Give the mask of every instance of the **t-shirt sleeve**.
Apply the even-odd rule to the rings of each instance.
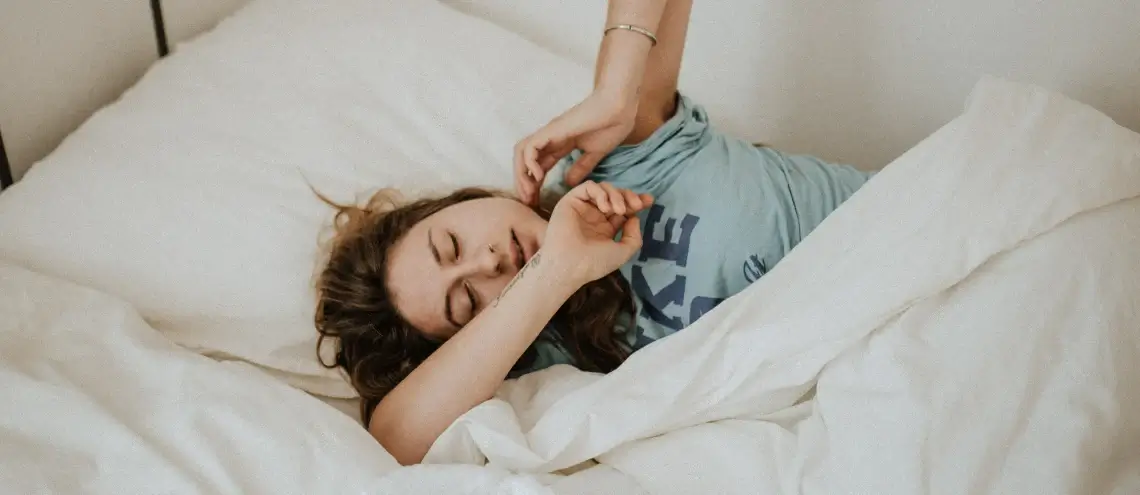
[[[548,328],[543,330],[543,334],[535,342],[533,346],[536,353],[535,358],[532,364],[524,369],[511,373],[508,378],[515,378],[560,364],[575,365],[570,355],[553,337],[548,334],[551,330]]]
[[[619,146],[598,164],[588,178],[598,182],[606,182],[641,193],[660,195],[680,174],[686,161],[699,151],[702,145],[710,139],[707,114],[701,106],[695,104],[684,95],[678,94],[675,114],[642,143]],[[549,188],[564,194],[569,188],[564,182],[565,171],[582,154],[578,151],[574,151],[559,163],[552,172]]]

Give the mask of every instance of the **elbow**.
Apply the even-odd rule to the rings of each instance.
[[[373,438],[402,466],[408,466],[422,463],[435,438],[427,438],[423,435],[416,435],[416,429],[395,418],[387,417],[379,417],[374,411],[368,429]]]

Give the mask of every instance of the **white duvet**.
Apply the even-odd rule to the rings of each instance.
[[[460,464],[400,468],[349,417],[247,365],[217,362],[180,349],[148,326],[131,307],[107,295],[0,263],[0,493],[819,493],[913,494],[918,493],[1140,493],[1140,260],[1140,137],[1085,106],[1041,90],[992,80],[979,85],[965,113],[885,169],[763,279],[689,328],[638,353],[617,371],[603,377],[558,367],[506,385],[497,397],[462,417],[433,447],[429,462]]]

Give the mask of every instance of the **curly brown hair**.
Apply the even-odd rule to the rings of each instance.
[[[394,306],[387,282],[389,251],[414,225],[444,208],[467,201],[491,197],[511,197],[503,193],[481,188],[464,188],[442,197],[422,199],[398,206],[389,192],[377,192],[364,206],[336,204],[318,193],[321,199],[337,210],[334,219],[335,234],[330,243],[327,263],[316,278],[317,301],[315,325],[318,332],[317,353],[322,365],[329,369],[342,368],[361,397],[360,415],[366,428],[373,410],[382,398],[442,344],[430,339],[406,321]],[[609,372],[617,368],[631,352],[615,332],[618,319],[635,311],[630,287],[617,271],[588,284],[574,293],[551,319],[552,334],[540,338],[553,338],[569,353],[577,367],[585,371]],[[533,364],[536,355],[533,344],[514,365],[512,372],[524,370]],[[557,197],[545,196],[534,210],[545,219],[549,218]],[[335,361],[327,364],[321,356],[321,349],[327,338],[335,341]]]

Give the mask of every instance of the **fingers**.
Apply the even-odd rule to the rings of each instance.
[[[632,216],[626,219],[622,228],[619,244],[626,248],[629,253],[631,254],[641,248],[643,243],[642,234],[638,217]]]
[[[571,153],[575,147],[573,140],[552,140],[548,146],[541,150],[539,162],[540,167],[545,172],[549,172],[559,161]]]
[[[528,139],[523,140],[516,144],[514,152],[514,175],[516,192],[525,203],[532,204],[537,201],[538,191],[541,184],[535,177],[532,171],[525,162],[524,158],[524,149],[529,146]]]
[[[532,189],[533,180],[526,171],[520,172],[516,170],[514,183],[516,192],[519,197],[524,203],[531,204],[534,194]]]
[[[627,214],[628,208],[626,204],[626,198],[622,190],[620,190],[609,183],[604,182],[600,184],[605,192],[611,209],[610,213],[623,216]]]
[[[609,199],[609,193],[599,184],[592,181],[586,181],[581,185],[581,189],[585,192],[590,202],[594,204],[600,212],[606,215],[612,214],[613,212]]]
[[[514,153],[514,168],[516,191],[520,197],[525,202],[532,204],[537,202],[538,194],[544,183],[547,172],[574,149],[573,141],[564,139],[560,140],[536,134],[517,142]]]
[[[624,214],[616,212],[607,218],[613,228],[616,230],[622,229],[629,219],[636,219],[635,215],[646,208],[652,205],[653,199],[651,195],[645,194],[637,194],[627,189],[616,189],[622,196],[626,205],[626,211]],[[608,184],[602,183],[603,187]]]
[[[627,206],[629,213],[635,213],[643,209],[643,205],[639,196],[639,195],[628,189],[620,189],[619,191],[623,198],[624,202]]]
[[[529,174],[530,173],[525,171],[520,173],[516,173],[515,182],[515,186],[516,192],[521,200],[525,203],[533,205],[537,202],[538,193],[540,186]]]
[[[617,187],[605,182],[599,183],[588,180],[571,190],[572,194],[583,200],[594,204],[600,212],[606,215],[630,216],[638,213],[653,204],[653,197],[648,194],[638,194],[630,190]]]
[[[638,213],[652,204],[652,197],[647,194],[639,194],[627,189],[623,189],[622,192],[625,198],[626,203],[629,207],[632,213]]]
[[[516,162],[520,162],[537,177],[543,176],[557,161],[569,154],[574,149],[572,137],[580,133],[571,128],[567,128],[567,120],[564,115],[553,120],[519,143],[516,147]]]
[[[617,215],[622,216],[626,215],[629,210],[626,204],[626,197],[623,190],[619,189],[608,183],[598,183],[591,181],[587,181],[581,185],[588,195],[591,201],[598,209],[602,213],[606,215]]]
[[[590,204],[604,217],[593,220],[607,222],[614,233],[621,232],[616,244],[622,247],[621,251],[624,261],[641,247],[643,242],[640,221],[636,214],[652,205],[655,198],[648,194],[636,194],[629,190],[619,188],[607,183],[598,183],[587,180],[570,191],[564,199],[568,198]]]
[[[572,107],[518,143],[515,149],[515,173],[520,177],[526,170],[540,187],[547,171],[573,150],[575,142],[585,134],[599,132],[615,125],[615,119],[619,112],[615,112],[607,100],[592,96]],[[579,158],[566,178],[571,187],[577,186],[593,169],[597,164],[614,146],[610,146],[603,153],[588,153]]]
[[[531,152],[533,144],[527,140],[523,140],[516,146],[515,161],[515,175],[516,191],[524,202],[531,204],[537,203],[539,192],[544,182],[546,170],[536,161],[527,159]]]
[[[628,219],[628,217],[623,215],[612,214],[607,217],[606,220],[614,230],[615,233],[619,231]]]
[[[543,172],[538,160],[540,150],[549,144],[549,138],[536,136],[524,141],[523,151],[523,163],[528,171],[537,179]]]
[[[605,154],[599,153],[584,153],[569,167],[564,178],[566,182],[570,187],[574,187],[583,181],[594,169],[600,161],[604,158]]]

